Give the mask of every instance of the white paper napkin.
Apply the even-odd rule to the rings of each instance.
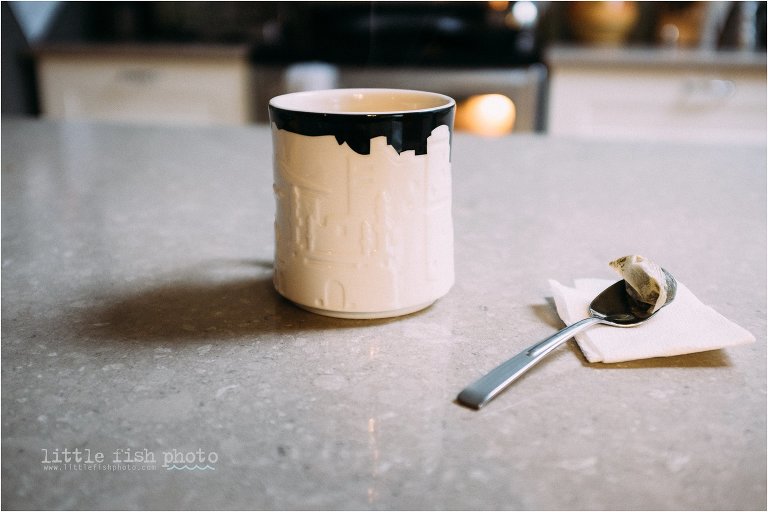
[[[675,300],[642,325],[630,328],[621,328],[597,324],[576,335],[575,339],[588,361],[610,363],[657,357],[664,357],[712,350],[754,342],[756,337],[700,301],[679,281]],[[576,279],[573,288],[565,286],[553,280],[549,281],[558,314],[565,323],[569,325],[588,316],[589,305],[596,296],[615,281],[600,279]]]

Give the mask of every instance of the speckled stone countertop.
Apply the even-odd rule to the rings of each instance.
[[[606,142],[532,136],[484,139],[457,133],[453,149],[457,282],[450,294],[422,313],[387,321],[344,321],[312,315],[278,298],[271,285],[273,211],[270,131],[265,127],[188,129],[4,119],[2,131],[2,506],[8,509],[764,509],[766,505],[766,147]],[[549,301],[548,278],[613,277],[607,261],[629,253],[641,253],[665,265],[701,299],[757,336],[757,343],[732,349],[621,364],[588,364],[572,340],[482,410],[475,412],[453,403],[457,393],[472,380],[524,347],[563,326]],[[64,465],[65,452],[93,461]]]

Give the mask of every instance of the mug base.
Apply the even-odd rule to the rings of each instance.
[[[401,316],[413,313],[429,307],[437,301],[433,300],[431,301],[408,307],[394,310],[375,312],[356,312],[338,311],[321,309],[294,302],[294,304],[303,309],[316,314],[324,316],[337,318],[358,320],[373,319],[380,319]]]

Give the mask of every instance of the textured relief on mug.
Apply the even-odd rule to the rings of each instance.
[[[406,314],[426,307],[448,292],[454,282],[450,150],[453,101],[448,98],[437,108],[394,114],[338,114],[308,121],[310,128],[297,127],[294,115],[307,117],[307,112],[278,111],[270,104],[274,149],[274,188],[276,200],[275,236],[276,244],[274,283],[279,293],[306,309],[325,315],[352,318],[376,318]],[[401,91],[385,90],[361,90],[365,92],[396,95]],[[326,94],[351,94],[348,90],[320,91]],[[407,126],[411,121],[419,123],[418,129]]]

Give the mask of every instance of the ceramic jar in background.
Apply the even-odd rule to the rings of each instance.
[[[637,3],[633,1],[577,1],[569,3],[568,13],[571,30],[578,39],[589,44],[608,46],[618,46],[625,42],[637,22],[639,15],[639,9]]]
[[[430,92],[389,89],[336,89],[293,93],[272,98],[269,105],[274,154],[274,189],[276,200],[274,285],[280,294],[305,309],[323,315],[345,318],[382,318],[407,314],[427,307],[448,292],[454,280],[450,149],[455,103],[450,97]]]

